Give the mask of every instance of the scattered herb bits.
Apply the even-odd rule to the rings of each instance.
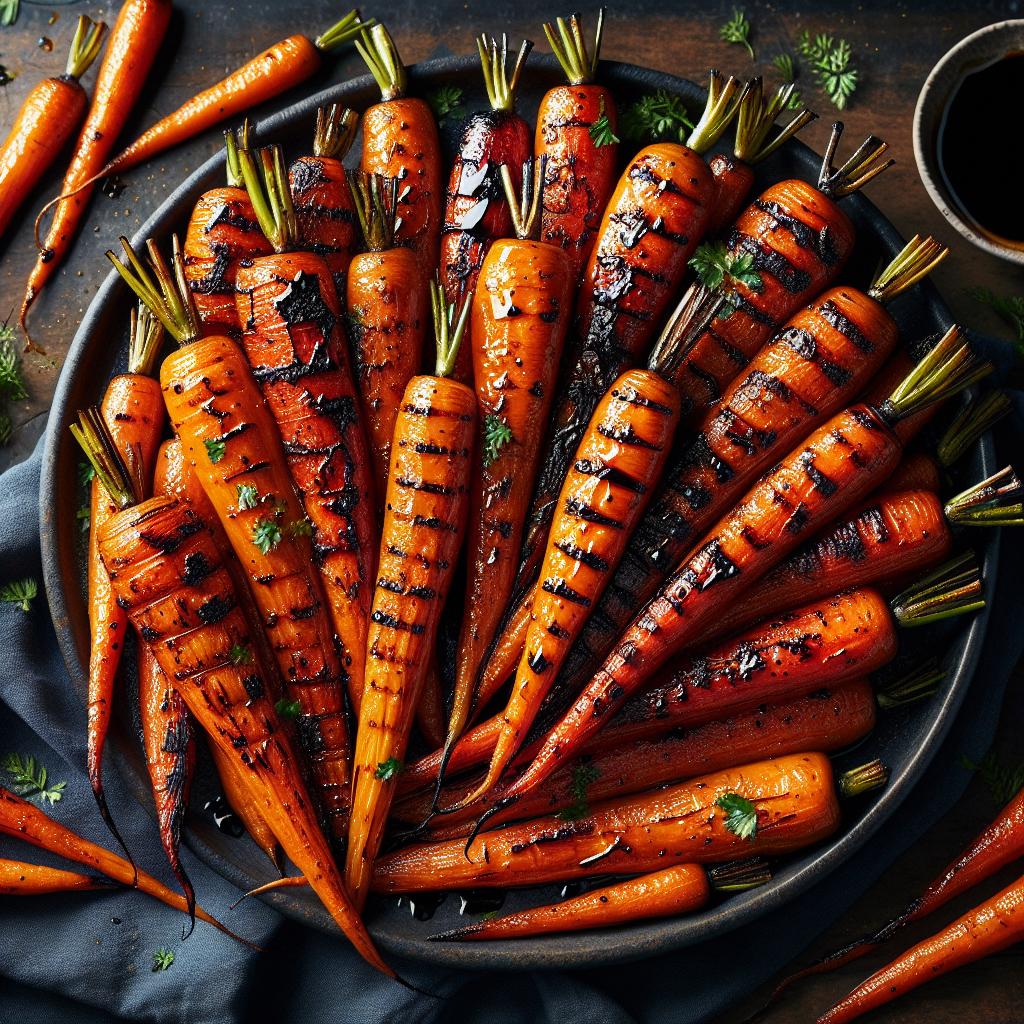
[[[463,89],[453,85],[442,85],[426,94],[426,99],[435,114],[439,127],[443,127],[449,119],[458,120],[467,117],[467,111],[463,103]]]
[[[0,586],[0,601],[17,604],[25,612],[30,612],[30,601],[37,596],[38,588],[36,580],[32,578],[28,578],[18,581],[14,581]]]
[[[825,33],[819,34],[812,42],[806,29],[800,37],[797,47],[799,53],[815,72],[819,85],[834,105],[841,110],[846,108],[850,97],[856,89],[859,77],[858,70],[850,66],[851,52],[850,44],[844,38],[835,42],[832,36]]]
[[[725,793],[715,801],[715,805],[725,812],[725,828],[742,839],[752,840],[756,837],[757,829],[757,816],[756,809],[753,803],[736,793]]]
[[[491,414],[485,417],[483,425],[483,451],[482,455],[484,467],[488,467],[494,462],[503,446],[511,441],[513,436],[511,428],[500,416]]]
[[[404,768],[403,762],[396,757],[392,756],[385,761],[378,764],[375,773],[375,778],[385,782],[397,777]]]
[[[734,17],[720,28],[720,38],[724,41],[731,44],[739,44],[745,46],[749,53],[751,60],[755,60],[755,53],[749,39],[752,26],[742,10],[734,9]]]
[[[153,953],[153,963],[152,972],[155,973],[167,970],[174,963],[175,957],[173,952],[165,948],[161,948]]]

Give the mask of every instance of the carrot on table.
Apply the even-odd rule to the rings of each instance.
[[[384,522],[366,658],[367,664],[354,757],[351,822],[345,869],[346,884],[356,907],[361,910],[368,895],[371,875],[434,645],[441,610],[451,586],[467,522],[477,415],[477,397],[469,387],[448,378],[469,319],[469,303],[464,303],[456,323],[454,306],[446,306],[437,283],[430,282],[437,346],[436,375],[416,376],[409,381],[395,426]]]
[[[77,890],[99,890],[119,887],[119,883],[100,876],[88,875],[0,858],[0,894],[11,895],[34,895]]]
[[[27,335],[26,318],[31,305],[68,250],[91,195],[91,189],[76,191],[76,187],[91,177],[104,164],[137,100],[164,38],[172,12],[172,0],[127,0],[120,9],[97,75],[91,107],[81,130],[61,190],[70,194],[57,205],[45,242],[39,242],[39,218],[36,222],[36,240],[40,253],[30,274],[19,316],[19,323]]]

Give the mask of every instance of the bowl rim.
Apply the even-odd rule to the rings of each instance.
[[[1019,265],[1024,265],[1024,245],[1019,249],[1001,245],[980,232],[962,216],[958,208],[948,195],[937,165],[937,158],[925,142],[924,135],[931,125],[925,125],[925,108],[933,98],[941,78],[964,50],[987,36],[997,36],[1011,32],[1020,33],[1021,48],[1024,49],[1024,19],[1008,19],[982,27],[960,40],[934,65],[921,89],[915,109],[912,131],[913,147],[919,174],[925,189],[942,216],[971,244],[997,257]]]

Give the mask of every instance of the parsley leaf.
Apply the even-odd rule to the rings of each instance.
[[[282,532],[278,524],[273,520],[262,516],[253,529],[253,542],[264,555],[277,548],[282,538]]]
[[[5,402],[21,400],[29,397],[22,371],[21,361],[12,343],[13,328],[4,324],[0,332],[0,399]]]
[[[609,119],[605,111],[603,95],[600,99],[599,118],[591,126],[588,131],[589,136],[593,140],[596,147],[601,147],[620,142],[619,138],[613,133]]]
[[[77,510],[76,517],[79,521],[80,530],[83,534],[88,533],[91,527],[91,506],[85,506]]]
[[[752,840],[756,837],[757,827],[757,817],[755,805],[745,798],[735,793],[725,793],[715,801],[715,805],[726,812],[724,824],[726,829],[739,837]]]
[[[448,84],[444,84],[426,94],[426,98],[437,119],[439,128],[443,126],[449,118],[454,119],[462,119],[468,114],[462,102],[463,98],[463,88]]]
[[[1024,360],[1024,297],[1018,296],[997,296],[990,289],[983,287],[977,287],[967,291],[968,296],[976,302],[986,305],[999,315],[1017,331],[1018,341],[1015,347],[1018,360]]]
[[[1024,785],[1024,762],[1012,768],[999,763],[994,752],[990,750],[983,759],[980,765],[973,764],[965,755],[961,755],[957,763],[959,767],[977,773],[988,789],[997,803],[1001,805],[1008,803]]]
[[[291,701],[286,698],[284,698],[275,702],[274,709],[281,718],[289,720],[296,718],[301,711],[301,703],[297,700]]]
[[[251,649],[242,645],[234,644],[230,652],[229,657],[232,665],[238,666],[243,665],[248,665],[252,663],[253,657]]]
[[[312,537],[314,532],[312,525],[307,519],[298,519],[291,523],[287,528],[288,535],[294,538],[300,536],[305,536]]]
[[[620,122],[620,129],[627,140],[641,144],[648,142],[673,142],[684,143],[693,126],[688,117],[682,98],[660,88],[655,94],[644,96],[627,109]]]
[[[152,972],[155,973],[166,970],[174,963],[175,957],[173,952],[165,948],[162,948],[153,953],[153,965]]]
[[[48,801],[51,806],[62,798],[67,782],[61,782],[54,785],[47,786],[47,770],[30,756],[23,757],[13,752],[7,754],[3,761],[3,769],[14,778],[12,788],[17,795],[27,799],[40,798],[40,803]]]
[[[14,23],[18,16],[20,4],[20,0],[0,0],[0,23],[4,26],[9,26]]]
[[[749,41],[749,37],[752,25],[746,18],[744,12],[734,8],[734,18],[720,27],[720,38],[730,44],[741,44],[745,46],[750,54],[751,59],[755,60],[755,53]]]
[[[241,511],[256,508],[259,502],[259,495],[256,487],[248,484],[241,484],[236,486],[237,500],[237,508]]]
[[[78,463],[78,481],[79,485],[84,487],[90,485],[95,477],[95,469],[91,462],[86,461]]]
[[[572,788],[575,799],[573,804],[561,810],[557,815],[560,820],[567,821],[577,821],[588,816],[590,812],[589,804],[587,798],[587,789],[589,785],[600,777],[600,771],[591,765],[579,765],[574,769],[573,774]]]
[[[484,418],[483,429],[483,464],[486,469],[497,459],[500,450],[505,444],[511,442],[513,435],[510,427],[500,416],[490,414]]]
[[[30,611],[30,601],[36,597],[38,592],[38,585],[35,579],[27,578],[20,581],[13,581],[0,587],[0,601],[5,602],[15,603],[25,612]]]
[[[402,761],[397,758],[392,756],[387,760],[378,764],[375,773],[375,778],[382,781],[389,781],[401,773],[404,768]]]
[[[740,283],[751,289],[760,288],[762,283],[760,276],[753,267],[753,258],[749,253],[738,256],[729,252],[724,242],[720,241],[702,242],[689,262],[696,272],[701,284],[710,289],[720,288],[729,280]]]
[[[846,108],[849,99],[856,88],[859,76],[858,69],[850,67],[851,49],[850,44],[841,38],[836,44],[831,36],[825,33],[818,35],[812,43],[806,29],[798,39],[797,48],[800,54],[815,71],[819,85],[835,106],[841,110]]]
[[[224,457],[226,453],[226,443],[222,438],[205,439],[204,444],[211,463],[216,464],[220,462]]]

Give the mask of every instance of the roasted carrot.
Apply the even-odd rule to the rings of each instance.
[[[938,494],[942,488],[939,466],[935,459],[925,451],[917,451],[906,454],[892,473],[877,490],[876,494],[888,494],[906,491],[929,491]]]
[[[98,72],[89,113],[80,131],[61,191],[72,194],[57,205],[45,242],[39,244],[39,220],[36,221],[36,239],[40,252],[27,283],[19,318],[22,329],[26,331],[26,316],[34,300],[68,251],[91,194],[91,188],[75,191],[76,187],[102,167],[138,98],[166,33],[172,10],[171,0],[127,0],[120,9]]]
[[[0,787],[0,832],[58,854],[68,859],[88,866],[111,880],[127,886],[132,886],[155,897],[173,908],[189,913],[190,909],[184,897],[174,892],[150,875],[119,856],[78,836],[45,815],[41,809]],[[195,916],[234,938],[239,938],[209,915],[201,907],[195,906]]]
[[[90,656],[87,707],[87,767],[91,784],[104,820],[130,858],[108,811],[102,784],[102,757],[113,697],[114,681],[126,639],[127,617],[117,603],[99,556],[97,538],[104,524],[118,509],[98,479],[94,479],[91,487],[88,598],[90,629]],[[132,312],[127,373],[115,376],[109,384],[101,406],[102,414],[122,454],[133,460],[136,471],[144,481],[150,481],[164,423],[164,413],[158,382],[152,377],[163,334],[161,326],[143,307],[138,315]]]
[[[367,109],[363,116],[363,147],[360,167],[362,171],[400,180],[398,211],[401,221],[396,230],[396,238],[413,249],[426,276],[432,275],[438,266],[444,197],[443,170],[437,128],[432,111],[424,100],[406,96],[406,71],[392,39],[383,25],[374,25],[354,41],[381,89],[382,102]]]
[[[201,195],[193,210],[186,232],[183,253],[185,273],[197,310],[207,333],[240,336],[243,325],[239,320],[235,296],[235,283],[240,262],[271,254],[273,248],[262,232],[242,179],[234,133],[228,130],[225,135],[227,186],[211,190]],[[243,128],[243,138],[247,138],[248,128]]]
[[[359,121],[358,113],[333,103],[329,108],[318,108],[312,156],[299,157],[289,168],[289,184],[302,246],[323,257],[331,271],[338,298],[345,295],[347,269],[357,246],[356,217],[351,193],[342,161],[354,141]]]
[[[844,999],[818,1018],[818,1024],[843,1024],[874,1008],[885,1004],[937,976],[986,956],[1000,951],[1024,938],[1024,875],[1014,883],[973,909],[943,930],[920,943],[869,978]]]
[[[543,96],[536,119],[535,156],[547,158],[543,193],[541,239],[564,248],[569,255],[573,280],[578,279],[597,240],[601,216],[613,190],[617,156],[616,109],[611,90],[595,83],[606,7],[599,8],[592,56],[587,52],[578,14],[556,20],[557,34],[549,22],[543,27],[552,51],[567,76],[568,84],[554,87]]]
[[[4,859],[0,859],[0,894],[13,895],[35,895],[66,891],[107,889],[117,887],[118,883],[100,876],[89,875]]]
[[[86,109],[87,98],[79,80],[98,55],[106,24],[93,22],[83,14],[79,20],[69,54],[65,74],[55,78],[47,78],[33,88],[19,109],[10,132],[0,149],[0,235],[4,232],[31,189],[57,156],[81,121]],[[26,335],[27,347],[43,353]]]
[[[160,383],[169,415],[184,452],[218,516],[246,572],[285,685],[284,699],[297,711],[296,724],[334,835],[344,836],[349,804],[349,750],[343,698],[343,671],[334,647],[334,634],[322,590],[302,503],[294,488],[276,422],[238,344],[223,336],[200,338],[201,328],[184,279],[181,255],[174,238],[174,277],[154,245],[148,247],[158,284],[128,246],[130,271],[109,254],[118,271],[183,347],[163,361]]]
[[[517,196],[522,184],[520,171],[532,152],[531,130],[526,121],[516,113],[515,93],[522,68],[533,45],[529,40],[523,40],[510,79],[507,73],[507,37],[503,33],[500,51],[495,39],[482,35],[477,41],[491,110],[474,113],[467,121],[449,176],[440,253],[440,278],[446,301],[458,303],[474,292],[487,253],[494,240],[511,237],[512,219],[499,169],[503,165],[509,168]],[[472,386],[473,362],[469,345],[461,347],[453,378]]]
[[[373,878],[374,892],[394,893],[455,888],[541,884],[608,873],[645,873],[676,863],[718,863],[749,856],[780,854],[802,848],[833,833],[840,825],[839,795],[871,789],[885,781],[887,774],[877,762],[834,780],[831,765],[824,753],[804,753],[732,768],[649,793],[595,805],[587,815],[570,823],[555,817],[536,819],[483,834],[470,848],[460,839],[410,846],[378,859]],[[733,793],[753,805],[750,814],[757,826],[747,839],[730,830],[717,801]]]
[[[771,879],[771,872],[759,862],[729,865],[709,870],[695,864],[683,864],[597,889],[553,905],[532,908],[497,919],[485,920],[430,937],[434,941],[502,939],[613,926],[638,920],[679,915],[702,908],[716,891],[733,892],[742,891],[765,883]]]
[[[450,587],[467,522],[476,422],[476,396],[470,388],[448,378],[469,318],[469,304],[465,303],[455,323],[455,306],[445,306],[438,284],[430,283],[437,341],[436,375],[414,377],[407,386],[395,428],[379,562],[366,655],[367,664],[354,759],[352,813],[346,863],[346,884],[356,907],[361,910],[369,890],[371,874],[435,640],[439,616]]]
[[[195,762],[195,739],[191,720],[185,703],[160,666],[148,645],[138,645],[138,682],[143,742],[156,808],[161,841],[173,872],[183,890],[194,925],[195,892],[180,857],[179,849]]]
[[[549,735],[530,768],[518,781],[511,797],[528,791],[600,728],[607,716],[677,651],[692,643],[701,629],[748,587],[796,546],[802,534],[833,519],[871,490],[899,460],[902,446],[891,426],[924,406],[949,396],[990,371],[990,364],[979,364],[954,327],[878,410],[860,403],[838,414],[811,435],[757,483],[730,513],[709,531],[701,545],[661,587],[656,597],[640,610],[603,665]]]
[[[416,722],[424,738],[430,745],[431,749],[438,749],[444,746],[446,732],[445,711],[445,704],[437,658],[436,648],[431,655],[416,712]]]
[[[102,420],[82,414],[86,449],[100,474],[108,477],[108,488],[116,493],[124,509],[108,522],[100,538],[101,556],[139,637],[150,647],[165,673],[173,678],[191,713],[223,751],[236,760],[285,851],[307,879],[337,923],[368,962],[394,977],[378,954],[347,897],[299,770],[297,756],[285,732],[279,726],[278,716],[257,666],[238,653],[251,650],[251,635],[211,535],[189,503],[171,497],[156,497],[139,504],[109,439],[102,438]]]
[[[831,752],[851,745],[869,732],[876,722],[875,696],[869,679],[857,678],[781,702],[775,701],[690,727],[677,725],[674,720],[653,719],[649,735],[592,752],[586,751],[574,762],[559,769],[534,792],[504,813],[490,820],[492,826],[508,819],[537,817],[628,794],[764,758],[809,751]],[[432,794],[426,791],[398,800],[391,811],[393,819],[418,824],[429,814]],[[471,820],[502,796],[503,784],[477,804],[443,818],[442,829]],[[478,784],[476,779],[446,787],[439,802],[442,807],[457,803]]]
[[[367,252],[355,256],[350,264],[347,282],[348,331],[359,384],[376,485],[377,502],[382,510],[388,483],[392,437],[406,385],[422,368],[424,342],[429,326],[430,313],[428,276],[412,248],[395,244],[394,231],[399,180],[351,171],[349,182]]]
[[[478,457],[474,460],[465,610],[458,644],[454,698],[445,741],[448,750],[461,733],[477,702],[479,671],[512,592],[523,525],[537,469],[542,441],[555,391],[559,362],[568,326],[574,285],[569,257],[561,247],[535,239],[540,227],[539,206],[544,177],[543,162],[528,162],[520,171],[527,184],[520,209],[511,169],[502,167],[516,237],[494,241],[485,257],[472,302],[470,350],[482,434]]]
[[[375,555],[374,486],[358,391],[350,368],[331,271],[321,255],[291,251],[297,243],[297,224],[280,146],[253,153],[239,149],[241,171],[257,217],[276,253],[240,265],[235,283],[239,321],[247,325],[241,343],[282,437],[292,478],[303,501],[316,558],[348,681],[349,699],[359,708]],[[340,715],[340,704],[329,709]],[[258,155],[263,175],[257,174]]]

